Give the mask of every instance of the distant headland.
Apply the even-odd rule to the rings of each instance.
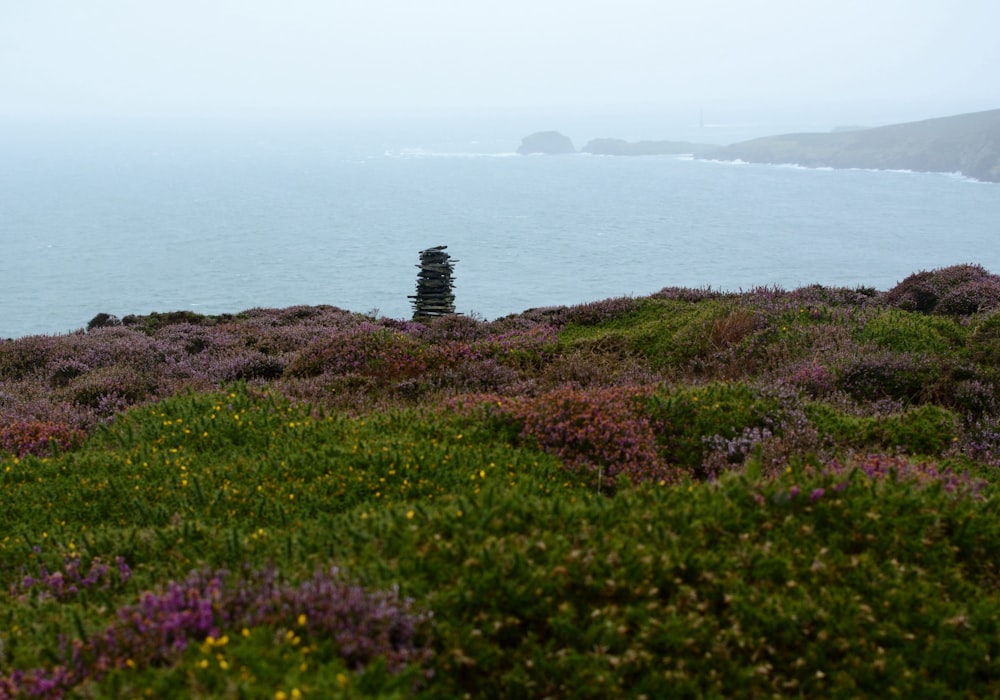
[[[759,138],[725,146],[677,141],[646,140],[631,142],[615,138],[599,138],[589,141],[579,152],[597,155],[625,156],[693,154],[696,158],[714,160],[740,160],[752,163],[796,164],[808,167],[854,168],[956,173],[984,182],[1000,182],[1000,109],[871,128],[845,127],[826,133],[795,133]],[[576,152],[570,139],[557,131],[544,131],[525,137],[517,152],[523,154],[561,154]]]
[[[1000,182],[1000,109],[866,129],[838,130],[828,133],[806,133],[779,135],[751,140],[696,154],[707,159],[738,160],[755,163],[794,164],[811,167],[856,168],[958,173],[981,181]]]

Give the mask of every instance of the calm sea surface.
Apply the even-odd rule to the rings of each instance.
[[[98,311],[119,315],[186,309],[204,313],[235,312],[253,307],[325,304],[397,318],[410,317],[419,250],[445,244],[455,260],[457,310],[493,318],[535,307],[592,301],[614,296],[648,294],[669,285],[734,290],[769,284],[792,288],[808,284],[890,287],[913,271],[972,261],[1000,274],[1000,187],[948,175],[814,169],[710,162],[682,158],[524,157],[510,155],[518,140],[497,142],[333,137],[257,132],[150,135],[83,131],[0,138],[0,337],[60,333],[83,327]]]

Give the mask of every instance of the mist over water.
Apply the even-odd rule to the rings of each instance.
[[[406,128],[380,123],[340,128],[128,128],[26,129],[1,138],[0,203],[0,338],[80,329],[99,311],[119,315],[188,309],[202,313],[232,313],[254,307],[324,304],[400,318],[409,317],[419,249],[445,244],[455,260],[457,310],[493,318],[538,306],[581,303],[614,296],[648,294],[666,286],[706,286],[734,290],[762,285],[871,285],[885,290],[913,271],[972,261],[1000,273],[995,223],[1000,220],[1000,188],[948,175],[810,169],[708,162],[682,158],[536,157],[511,157],[522,135],[538,128],[561,128],[579,147],[596,135],[634,138],[625,122],[602,131],[582,119],[578,124],[525,126],[520,121],[471,123],[462,128],[440,124],[411,124]],[[666,139],[726,143],[780,131],[780,125],[698,125],[696,119],[673,127]]]

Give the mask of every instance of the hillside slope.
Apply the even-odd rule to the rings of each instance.
[[[982,181],[1000,182],[1000,109],[847,132],[787,134],[750,140],[701,154],[710,159],[741,160],[756,163],[793,163],[810,167],[823,166],[847,168],[898,169],[926,172],[956,172]]]

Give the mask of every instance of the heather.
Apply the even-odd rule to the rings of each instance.
[[[1000,689],[999,522],[995,492],[1000,459],[997,278],[975,264],[916,273],[892,289],[759,288],[737,293],[667,288],[654,295],[532,310],[492,321],[457,315],[406,322],[324,306],[255,310],[213,317],[181,312],[118,319],[103,313],[78,333],[0,341],[0,616],[0,697],[719,697],[996,696]]]

